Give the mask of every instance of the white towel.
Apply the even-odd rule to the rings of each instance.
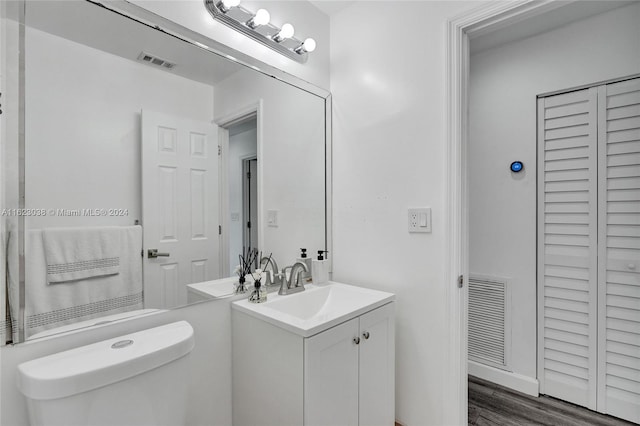
[[[45,256],[47,267],[47,282],[50,284],[73,281],[96,277],[118,274],[120,270],[120,259],[118,255],[120,247],[120,227],[97,227],[93,228],[79,227],[72,228],[48,228],[43,230],[43,240]]]
[[[25,339],[41,332],[73,323],[143,308],[142,261],[141,253],[142,247],[142,226],[130,226],[128,227],[114,227],[120,233],[120,245],[118,252],[121,261],[119,274],[48,285],[42,230],[30,230],[25,233]]]

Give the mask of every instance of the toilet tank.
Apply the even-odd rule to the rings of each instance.
[[[31,425],[54,426],[70,426],[74,425],[109,426],[159,425],[176,426],[185,424],[186,410],[189,355],[194,346],[193,328],[187,321],[180,321],[47,356],[23,363],[18,366],[18,387],[27,399]]]

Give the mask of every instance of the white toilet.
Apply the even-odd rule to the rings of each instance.
[[[51,355],[23,363],[18,366],[18,388],[27,398],[31,426],[123,426],[154,425],[178,426],[185,425],[189,354],[194,346],[193,327],[184,320]]]

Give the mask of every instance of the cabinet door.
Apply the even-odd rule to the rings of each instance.
[[[360,374],[359,397],[359,426],[383,425],[388,426],[394,424],[395,418],[395,340],[394,317],[394,304],[390,303],[360,317],[360,347],[359,360]]]
[[[309,426],[346,425],[352,426],[358,424],[358,345],[353,340],[359,336],[359,320],[356,318],[305,340],[304,393],[304,425]]]

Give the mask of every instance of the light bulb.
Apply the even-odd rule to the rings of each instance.
[[[285,23],[282,27],[280,31],[273,37],[274,41],[279,42],[283,41],[284,39],[291,38],[294,34],[294,30],[295,32],[293,25],[289,24],[290,23]]]
[[[266,25],[269,23],[270,19],[270,15],[268,11],[264,9],[259,9],[256,13],[254,17],[250,19],[247,23],[248,26],[252,28],[256,28],[258,26],[262,25]]]
[[[225,13],[229,11],[232,7],[236,7],[240,5],[240,0],[221,0],[218,4],[219,9],[220,9]]]
[[[316,48],[316,43],[314,39],[312,38],[307,38],[303,43],[303,48],[308,52],[313,52]]]
[[[316,48],[316,43],[314,39],[312,38],[308,38],[304,40],[304,41],[299,47],[295,49],[296,52],[300,54],[304,53],[313,52]]]

